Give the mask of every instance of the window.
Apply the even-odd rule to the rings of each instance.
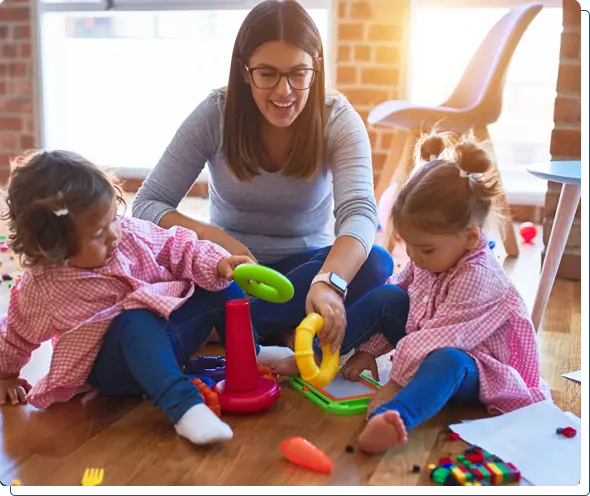
[[[532,181],[526,170],[526,164],[550,159],[550,146],[553,118],[562,24],[561,2],[546,2],[545,6],[526,31],[514,55],[507,74],[501,118],[489,128],[502,177],[510,201],[514,203],[543,205],[546,185],[539,181]],[[489,30],[512,5],[525,2],[505,0],[497,3],[491,0],[476,0],[476,7],[467,7],[463,4],[433,0],[414,0],[412,7],[410,90],[410,99],[416,103],[438,105],[449,97],[473,54]]]
[[[136,0],[114,1],[115,10],[103,10],[108,2],[93,0],[70,2],[62,0],[46,0],[42,4],[41,29],[44,145],[50,148],[63,148],[75,150],[99,164],[116,168],[122,176],[143,177],[155,165],[181,122],[212,89],[227,84],[231,52],[239,26],[255,1],[233,0],[182,0],[178,1]],[[329,0],[311,0],[306,5],[320,31],[328,54]]]

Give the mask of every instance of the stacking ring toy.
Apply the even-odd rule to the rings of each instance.
[[[304,381],[315,387],[324,388],[331,382],[338,372],[339,360],[339,350],[334,353],[331,352],[331,344],[327,344],[322,347],[322,361],[319,368],[314,359],[313,342],[314,337],[319,334],[323,326],[323,318],[319,315],[315,313],[310,313],[301,323],[296,329],[295,342],[295,350],[294,354],[301,377]]]
[[[245,292],[255,297],[274,303],[283,303],[289,301],[293,297],[294,291],[293,285],[285,276],[278,272],[265,266],[252,264],[242,264],[235,268],[234,273],[234,280]]]

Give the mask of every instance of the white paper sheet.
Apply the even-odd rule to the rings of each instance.
[[[577,371],[568,373],[563,375],[563,377],[579,383],[581,383],[581,370],[579,370]]]
[[[579,484],[581,472],[581,421],[573,415],[564,413],[550,401],[545,401],[496,417],[451,425],[450,428],[457,433],[467,442],[481,447],[518,467],[523,477],[533,485],[557,486],[562,485],[570,486]],[[579,433],[573,438],[566,438],[555,433],[557,427],[574,427]]]

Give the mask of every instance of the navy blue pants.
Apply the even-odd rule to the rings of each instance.
[[[295,329],[306,316],[305,307],[306,298],[312,281],[323,265],[332,247],[328,246],[320,249],[312,250],[290,256],[274,264],[268,264],[269,267],[287,276],[294,286],[295,291],[293,299],[289,302],[280,305],[256,299],[251,301],[251,313],[253,321],[258,333],[261,337],[266,338],[289,329]],[[345,306],[350,307],[364,295],[373,289],[384,284],[387,279],[393,272],[393,260],[389,252],[378,246],[374,246],[366,260],[349,286]]]
[[[139,309],[125,311],[115,318],[108,331],[88,379],[88,383],[106,395],[147,395],[151,397],[155,405],[165,412],[172,422],[177,423],[187,410],[196,404],[203,403],[203,399],[189,377],[182,372],[181,368],[207,339],[213,327],[217,330],[223,346],[225,342],[225,302],[244,297],[243,291],[234,283],[223,291],[211,292],[197,287],[193,296],[181,307],[171,314],[168,321],[151,310]],[[257,333],[253,329],[255,341]]]
[[[467,352],[453,348],[442,348],[432,352],[421,364],[412,380],[389,402],[377,408],[372,412],[371,417],[391,410],[398,411],[408,431],[432,417],[442,409],[451,398],[466,402],[477,401],[479,397],[479,374],[475,361]],[[394,347],[406,335],[405,328],[409,307],[408,297],[404,291],[392,285],[384,285],[374,290],[363,297],[347,311],[347,324],[349,328],[354,328],[357,335],[369,337],[378,331],[382,332]]]

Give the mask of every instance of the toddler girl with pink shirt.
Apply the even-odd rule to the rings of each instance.
[[[391,277],[390,283],[368,293],[347,312],[347,325],[378,329],[382,331],[356,348],[356,352],[344,366],[342,374],[355,381],[363,370],[376,370],[375,358],[394,349],[390,380],[375,396],[370,406],[367,424],[359,437],[359,447],[367,452],[379,453],[406,441],[408,432],[440,411],[451,398],[461,401],[481,401],[491,412],[505,412],[550,398],[549,387],[540,377],[536,334],[522,298],[491,251],[482,227],[495,207],[501,188],[497,172],[485,148],[466,137],[453,146],[447,137],[433,133],[417,143],[422,160],[427,163],[418,169],[402,188],[392,209],[392,220],[400,237],[404,239],[410,260],[400,273]],[[409,312],[403,304],[409,297]],[[438,157],[452,155],[450,160]]]
[[[225,249],[211,242],[199,240],[194,232],[181,227],[166,230],[146,221],[121,217],[122,192],[105,172],[75,153],[57,150],[32,152],[19,158],[11,175],[7,198],[11,245],[25,267],[22,278],[11,290],[8,314],[0,319],[0,405],[29,402],[39,408],[66,401],[93,388],[107,395],[149,396],[174,424],[177,433],[197,445],[231,439],[233,431],[209,409],[191,380],[182,370],[192,355],[207,339],[215,326],[223,344],[225,335],[225,304],[229,299],[243,298],[244,294],[232,280],[234,267],[243,263],[254,263],[246,256],[232,256]],[[19,374],[41,343],[50,340],[54,343],[49,373],[32,387]],[[259,362],[272,365],[293,353],[286,348],[256,346]]]

